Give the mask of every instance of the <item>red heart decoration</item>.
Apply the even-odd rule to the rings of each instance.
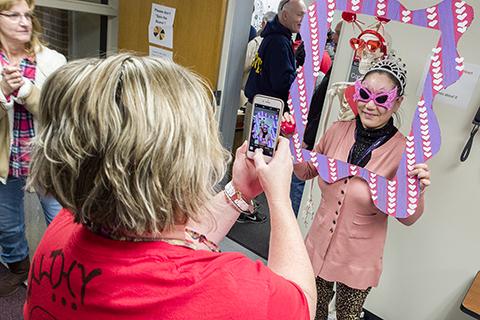
[[[288,122],[284,120],[281,123],[280,127],[281,131],[284,135],[289,135],[294,133],[296,126],[296,124],[294,123]]]
[[[349,12],[343,12],[342,15],[342,19],[347,22],[352,23],[350,22],[355,22],[357,17],[355,13]]]
[[[355,92],[355,88],[353,85],[346,88],[344,93],[346,100],[351,108],[355,115],[358,115],[358,109],[356,101],[354,101],[353,96]]]

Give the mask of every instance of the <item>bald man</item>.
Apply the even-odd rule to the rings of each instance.
[[[290,87],[296,76],[297,63],[296,62],[292,39],[292,33],[299,33],[302,21],[306,11],[306,6],[303,0],[282,0],[279,5],[278,12],[275,18],[267,24],[261,35],[263,39],[262,43],[259,48],[251,69],[245,88],[245,94],[251,104],[253,99],[256,94],[261,94],[276,97],[282,99],[285,104],[285,111],[289,111],[287,103]]]

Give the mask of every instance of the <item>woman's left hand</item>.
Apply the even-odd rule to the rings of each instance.
[[[414,169],[407,174],[411,177],[412,177],[416,176],[418,180],[419,178],[420,183],[420,187],[421,191],[424,191],[426,187],[430,185],[431,183],[430,176],[430,172],[427,164],[425,163],[419,163],[421,164],[416,164],[414,165]]]
[[[264,191],[260,183],[258,178],[253,160],[246,158],[247,146],[246,140],[236,151],[235,160],[233,164],[232,175],[232,181],[234,186],[237,190],[241,192],[245,200],[252,200],[261,193]]]

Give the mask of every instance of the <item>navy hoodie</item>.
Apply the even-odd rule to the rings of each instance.
[[[279,23],[278,14],[274,20],[268,23],[261,34],[263,40],[258,50],[258,52],[253,62],[245,88],[245,94],[251,104],[253,99],[256,94],[261,94],[276,97],[282,99],[285,104],[284,111],[289,111],[287,103],[290,87],[296,76],[295,58],[292,43],[292,35],[291,31]]]

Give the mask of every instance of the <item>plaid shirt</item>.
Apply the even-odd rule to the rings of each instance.
[[[9,176],[22,177],[28,176],[30,160],[30,144],[31,140],[35,135],[33,116],[24,106],[14,102],[14,110],[13,133],[11,139],[11,149],[9,167]],[[34,60],[25,57],[20,64],[21,72],[23,77],[32,81],[32,83],[35,79],[36,69],[36,64]],[[0,52],[0,61],[3,67],[10,64],[4,52]],[[11,94],[16,97],[18,90],[17,90]],[[6,98],[11,100],[11,96]]]

